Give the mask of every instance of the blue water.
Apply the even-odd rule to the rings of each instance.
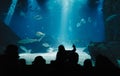
[[[92,6],[92,7],[87,3],[91,0],[47,0],[40,3],[39,3],[35,0],[27,0],[26,7],[23,7],[27,9],[25,12],[22,7],[21,10],[15,10],[14,8],[14,13],[8,25],[21,39],[30,38],[37,38],[36,35],[37,32],[40,32],[45,33],[46,37],[45,38],[49,40],[49,38],[51,38],[61,44],[70,45],[74,43],[75,44],[79,46],[85,46],[91,41],[99,42],[104,41],[104,27],[102,9],[102,1],[104,0],[99,0],[99,2],[98,6]],[[13,0],[13,4],[15,0]],[[46,43],[48,43],[47,41]]]

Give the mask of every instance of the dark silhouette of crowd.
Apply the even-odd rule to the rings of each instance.
[[[11,44],[7,46],[3,55],[0,55],[0,76],[38,76],[55,76],[59,75],[63,76],[67,75],[68,76],[96,76],[100,75],[102,76],[107,75],[118,76],[120,75],[120,71],[119,67],[117,67],[106,57],[102,55],[100,55],[96,56],[95,64],[93,67],[92,62],[92,60],[91,59],[87,59],[85,60],[83,65],[79,64],[78,65],[79,56],[77,52],[76,53],[76,48],[74,44],[72,50],[66,50],[63,44],[58,46],[58,51],[56,55],[56,59],[51,61],[51,63],[50,64],[46,64],[46,60],[41,56],[36,56],[31,65],[27,65],[25,59],[20,59],[19,56],[18,50],[18,46],[13,44]]]

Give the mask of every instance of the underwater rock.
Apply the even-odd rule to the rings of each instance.
[[[94,62],[95,60],[98,55],[102,55],[105,56],[117,66],[118,66],[118,62],[116,61],[120,60],[120,51],[119,46],[120,48],[120,42],[113,41],[109,42],[93,42],[88,45],[88,50],[90,55]]]
[[[8,11],[9,11],[9,8],[12,2],[12,0],[0,0],[0,20],[4,20],[6,16]]]
[[[0,44],[1,48],[3,48],[7,46],[9,44],[17,44],[17,43],[20,39],[8,26],[4,23],[0,21]],[[0,52],[2,52],[3,49],[0,49],[1,51]]]

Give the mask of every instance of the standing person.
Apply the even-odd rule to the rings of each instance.
[[[76,47],[73,43],[73,50],[67,51],[67,63],[73,65],[74,65],[78,64],[79,56],[77,52],[76,51]]]
[[[59,45],[58,50],[56,57],[56,60],[57,64],[65,64],[66,60],[65,62],[66,58],[65,55],[66,57],[65,52],[66,51],[63,45]]]

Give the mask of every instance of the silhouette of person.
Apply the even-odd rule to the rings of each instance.
[[[0,58],[1,63],[0,64],[3,71],[4,72],[2,73],[7,72],[4,74],[8,75],[16,75],[16,74],[18,71],[18,63],[19,57],[18,50],[18,46],[13,44],[9,44],[6,48],[4,52],[4,56],[3,54]],[[3,70],[3,69],[4,69],[5,70]]]
[[[36,58],[35,56],[34,62],[33,60],[32,65],[42,65],[46,64],[46,60],[41,56],[37,56]]]
[[[78,60],[79,56],[77,52],[76,53],[76,48],[74,44],[73,45],[73,50],[65,50],[65,49],[63,45],[59,45],[58,50],[56,57],[56,62],[60,64],[73,64],[71,65],[75,64],[78,64]]]
[[[37,75],[42,74],[43,75],[44,73],[44,76],[46,71],[47,73],[46,66],[46,60],[41,56],[36,56],[33,62],[32,63],[32,72],[31,70],[32,74]]]
[[[91,59],[86,59],[84,62],[83,68],[84,74],[86,76],[90,76],[88,75],[93,76],[94,74],[94,69],[93,68]]]
[[[6,63],[4,64],[13,65],[18,65],[19,56],[18,51],[18,46],[13,44],[10,44],[6,47],[5,52],[4,54],[6,55],[4,55]]]
[[[92,67],[92,63],[91,59],[87,59],[84,61],[84,65],[83,65],[85,69],[91,69]]]
[[[56,55],[56,63],[59,64],[65,64],[66,57],[64,56],[66,56],[65,53],[65,49],[63,45],[59,45],[58,47],[58,51]]]
[[[66,60],[68,64],[74,65],[78,64],[79,56],[77,52],[76,53],[76,48],[74,44],[73,45],[73,50],[66,51],[67,53],[66,52],[67,56],[67,60]]]

